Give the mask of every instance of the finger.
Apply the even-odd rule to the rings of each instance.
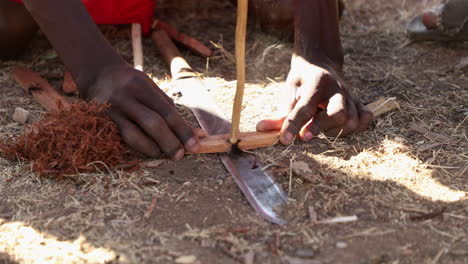
[[[203,129],[195,127],[192,127],[192,130],[195,135],[199,138],[202,138],[207,137],[207,134]]]
[[[294,108],[298,100],[298,91],[302,84],[301,79],[293,74],[290,73],[287,78],[284,89],[282,90],[281,97],[282,99],[278,113],[278,115],[283,116],[281,115],[287,116]]]
[[[329,137],[338,137],[338,136],[342,137],[350,134],[356,131],[359,125],[359,117],[357,109],[355,105],[351,100],[347,100],[347,118],[346,122],[344,126],[331,129],[327,131],[324,131],[324,134]]]
[[[122,109],[127,117],[143,129],[144,132],[158,144],[162,152],[166,154],[166,156],[174,160],[180,160],[184,154],[184,150],[179,140],[178,139],[167,125],[165,121],[159,114],[140,103],[132,100],[129,100],[125,102],[124,101]],[[193,132],[189,126],[189,128],[191,133]]]
[[[320,98],[318,93],[314,93],[310,98],[304,97],[300,98],[294,108],[285,120],[281,128],[280,141],[283,144],[291,144],[294,139],[295,135],[299,133],[301,129],[315,115]]]
[[[276,130],[282,129],[281,128],[286,118],[285,116],[283,117],[279,117],[261,120],[261,121],[257,123],[256,127],[256,131],[260,132]]]
[[[310,121],[301,129],[300,136],[301,140],[306,141],[310,141],[314,137],[315,137],[322,132],[326,132],[331,129],[343,127],[346,123],[347,119],[347,108],[346,101],[345,97],[341,94],[337,93],[330,98],[326,109],[316,114],[314,118]]]
[[[159,148],[157,144],[144,133],[134,124],[121,115],[113,113],[109,113],[110,116],[118,126],[120,134],[123,140],[127,145],[133,149],[150,157],[155,158],[161,158],[163,155]]]
[[[166,95],[161,91],[157,92],[156,90],[146,89],[145,92],[140,94],[137,98],[138,100],[149,108],[155,111],[163,118],[167,125],[174,133],[177,137],[183,143],[186,150],[192,152],[196,152],[199,147],[199,142],[197,136],[193,132],[190,125],[182,118],[173,104],[167,102],[167,100],[161,100],[160,97],[165,98]],[[151,81],[152,85],[156,85]]]
[[[358,132],[361,132],[367,130],[373,119],[374,118],[372,113],[367,106],[363,105],[360,101],[357,105],[357,109],[359,117],[359,125],[357,129]]]

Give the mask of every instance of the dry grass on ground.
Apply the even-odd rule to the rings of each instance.
[[[77,175],[81,181],[56,181],[30,173],[31,164],[0,159],[0,262],[15,263],[320,263],[468,263],[468,165],[467,136],[468,80],[467,69],[458,70],[454,67],[462,57],[468,56],[467,43],[419,43],[405,45],[404,27],[409,18],[436,1],[372,1],[350,0],[342,29],[347,79],[366,104],[381,96],[396,97],[402,108],[378,119],[369,131],[340,139],[320,138],[309,144],[297,143],[291,146],[278,146],[255,151],[293,200],[288,212],[289,223],[283,226],[268,224],[256,215],[215,155],[192,155],[177,163],[165,161],[157,168],[128,173],[121,171],[102,170],[98,173]],[[206,42],[210,40],[218,46],[216,56],[208,61],[183,51],[190,64],[204,75],[206,84],[224,111],[229,114],[235,86],[235,67],[228,54],[233,50],[234,10],[230,4],[218,3],[209,9],[159,10],[168,22]],[[242,121],[244,130],[252,130],[256,122],[276,110],[281,87],[287,75],[291,44],[251,29],[248,44],[249,49],[246,103]],[[62,73],[63,67],[59,59],[50,55],[50,47],[40,35],[20,61],[2,61],[0,67],[0,139],[18,135],[25,129],[11,120],[14,108],[20,106],[30,111],[37,121],[44,111],[14,83],[9,68],[20,63],[48,76],[53,85],[59,86],[61,82],[53,77]],[[177,92],[149,40],[144,40],[146,70],[178,103]],[[131,62],[131,49],[127,28],[105,27],[104,31],[115,48]],[[357,221],[325,225],[319,221],[339,216],[357,216]],[[305,161],[310,170],[295,173],[289,166]],[[193,122],[190,112],[181,106],[180,111]]]

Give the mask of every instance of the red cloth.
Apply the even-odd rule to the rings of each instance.
[[[143,34],[148,34],[150,31],[156,0],[82,0],[82,1],[86,8],[97,24],[120,24],[141,23]],[[12,0],[21,3],[23,0]]]

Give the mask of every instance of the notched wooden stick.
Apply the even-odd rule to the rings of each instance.
[[[142,29],[141,24],[137,23],[133,23],[132,26],[131,31],[132,45],[133,59],[134,63],[134,67],[136,70],[143,71],[143,67],[144,61],[143,57],[142,36]]]
[[[238,143],[236,144],[239,149],[244,151],[254,149],[270,146],[276,144],[279,139],[279,131],[271,131],[267,132],[242,132],[238,134]],[[200,139],[200,147],[196,153],[214,153],[231,152],[233,145],[229,142],[230,134],[222,134],[220,135],[209,136]]]
[[[276,144],[279,140],[280,131],[270,131],[266,132],[244,132],[239,134],[239,138],[240,142],[236,146],[241,150],[248,150],[272,146]],[[232,150],[232,146],[229,142],[230,134],[224,134],[222,135],[208,136],[200,139],[200,149],[195,153],[214,153],[229,152]],[[373,112],[375,118],[395,109],[399,108],[399,106],[395,99],[389,98],[379,98],[378,100],[366,106]]]

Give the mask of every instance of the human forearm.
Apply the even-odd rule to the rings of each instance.
[[[53,46],[57,51],[67,67],[70,71],[75,79],[79,90],[83,97],[87,97],[89,87],[95,80],[100,71],[107,66],[114,65],[125,64],[125,62],[113,49],[101,33],[80,0],[24,0],[25,5]]]
[[[334,0],[294,0],[295,35],[294,40],[294,51],[295,55],[300,56],[312,63],[326,63],[331,62],[341,69],[343,62],[343,55],[339,31],[339,22],[338,1]]]

